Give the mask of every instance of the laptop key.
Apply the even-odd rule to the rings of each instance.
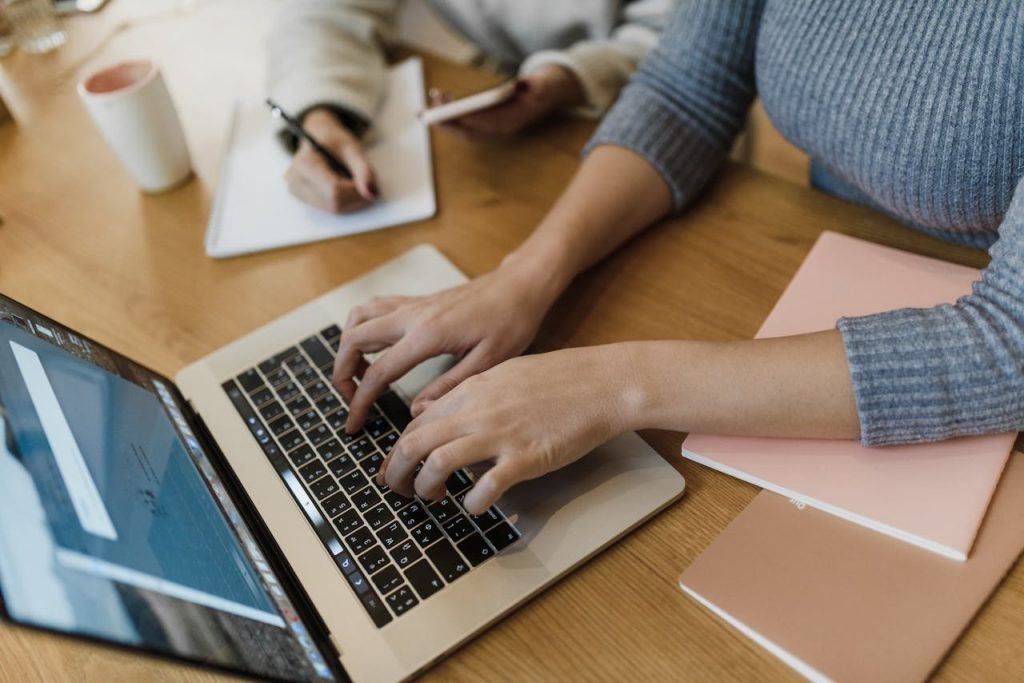
[[[309,367],[309,364],[305,357],[297,353],[297,354],[287,359],[283,364],[294,374],[300,372],[304,369]]]
[[[411,422],[412,418],[408,408],[402,399],[393,391],[388,390],[377,399],[377,404],[393,424],[397,430],[402,431]]]
[[[264,383],[263,379],[259,373],[254,367],[237,376],[237,380],[240,386],[249,394],[263,387]]]
[[[485,532],[497,524],[503,521],[503,517],[496,507],[493,506],[480,515],[470,515],[470,518],[482,532]]]
[[[340,488],[336,481],[330,475],[326,475],[318,480],[309,487],[311,491],[317,500],[322,500],[334,494],[339,492]]]
[[[360,596],[361,601],[374,623],[378,628],[382,627],[394,619],[380,598],[372,590]]]
[[[364,513],[382,502],[381,495],[371,487],[366,487],[351,496],[352,501],[359,511]]]
[[[361,459],[374,453],[378,452],[374,444],[370,439],[363,437],[348,447],[350,451],[357,459]]]
[[[403,587],[388,595],[386,599],[397,617],[398,617],[419,603],[412,590],[407,587]]]
[[[404,581],[402,576],[396,568],[392,566],[388,566],[375,574],[371,577],[371,581],[380,593],[385,595],[402,585]]]
[[[438,522],[443,523],[455,516],[459,512],[457,507],[452,499],[447,497],[440,501],[436,501],[428,504],[428,509]]]
[[[357,570],[356,562],[352,558],[346,551],[343,550],[333,557],[336,563],[345,575],[347,575]]]
[[[329,467],[336,476],[341,477],[352,471],[357,466],[352,459],[344,450],[342,450],[336,457],[332,457],[329,462]],[[319,448],[328,448],[332,442],[328,442]]]
[[[337,433],[340,435],[345,435],[345,425],[348,418],[348,410],[344,408],[341,408],[326,417],[327,424]]]
[[[399,434],[395,431],[391,431],[376,441],[378,448],[386,455],[390,453],[399,438]]]
[[[295,421],[301,430],[305,432],[309,430],[320,423],[320,416],[314,409],[309,409],[295,416]]]
[[[463,470],[457,470],[450,475],[446,483],[446,487],[450,494],[454,496],[462,493],[472,486],[472,481],[468,474]]]
[[[390,549],[397,545],[408,538],[408,533],[399,522],[394,521],[377,531],[378,538],[385,548]]]
[[[371,478],[375,477],[378,473],[383,462],[384,458],[383,454],[376,452],[360,461],[360,466],[368,477]]]
[[[279,439],[281,446],[286,450],[290,451],[306,443],[305,438],[301,432],[297,430],[293,430],[278,438]]]
[[[363,521],[356,510],[353,508],[348,510],[333,520],[335,526],[342,535],[346,536],[363,526]]]
[[[304,444],[288,453],[288,457],[296,468],[300,468],[315,459],[315,456],[311,448],[308,445]]]
[[[371,509],[364,514],[364,518],[371,528],[375,530],[394,520],[394,515],[386,505],[380,504]]]
[[[375,538],[371,531],[365,527],[361,527],[350,534],[345,539],[351,553],[358,555],[366,551],[375,544]]]
[[[269,422],[274,420],[285,413],[284,407],[276,400],[261,407],[259,411],[265,421]]]
[[[297,384],[289,380],[287,383],[277,388],[277,394],[282,401],[286,403],[301,395],[301,391]]]
[[[359,556],[358,560],[360,565],[365,571],[367,575],[371,575],[390,564],[388,557],[383,548],[378,545]]]
[[[323,500],[321,504],[328,518],[333,518],[349,510],[352,506],[350,502],[343,493],[339,492]]]
[[[320,335],[326,340],[330,342],[336,342],[342,335],[342,330],[337,324],[333,324],[320,331]]]
[[[469,519],[465,516],[460,514],[446,522],[443,527],[445,532],[448,537],[457,542],[461,539],[476,531]]]
[[[306,353],[314,365],[318,366],[328,365],[332,365],[334,360],[334,354],[328,350],[316,335],[306,339],[299,344]]]
[[[290,380],[289,374],[284,370],[278,367],[278,368],[267,374],[267,382],[273,387],[278,387],[284,384]]]
[[[383,416],[378,416],[372,420],[368,421],[364,428],[371,438],[375,440],[381,437],[388,432],[391,431],[391,426],[387,419]]]
[[[262,387],[251,394],[250,398],[255,406],[262,406],[275,398],[275,396],[271,390],[266,387]]]
[[[268,424],[269,429],[274,435],[279,437],[295,428],[295,424],[289,416],[283,414]]]
[[[428,561],[424,559],[412,565],[405,570],[405,576],[408,580],[419,596],[421,600],[425,600],[445,586],[444,583],[438,575],[430,565]]]
[[[304,396],[300,396],[295,398],[286,404],[286,408],[291,415],[295,416],[299,416],[307,411],[311,408],[310,402]]]
[[[307,387],[315,383],[321,379],[319,371],[315,368],[307,366],[295,373],[296,380],[305,387]]]
[[[444,536],[436,523],[432,521],[428,521],[412,530],[412,534],[421,548],[425,548]]]
[[[412,540],[408,540],[399,544],[390,551],[391,556],[399,567],[403,568],[411,564],[422,557],[422,553]]]
[[[473,533],[457,543],[457,547],[470,562],[474,566],[478,565],[494,556],[495,552],[480,533]]]
[[[384,501],[392,510],[397,512],[406,506],[414,502],[414,499],[405,497],[395,491],[388,489],[383,495]]]
[[[502,522],[485,533],[486,538],[494,547],[499,552],[517,541],[520,537],[519,532],[506,522]]]
[[[261,372],[268,374],[279,368],[287,359],[298,353],[297,347],[290,347],[286,349],[262,362],[258,366]]]
[[[333,432],[324,424],[320,423],[306,432],[306,435],[315,447],[333,438]]]
[[[365,477],[361,470],[355,469],[341,478],[341,484],[346,493],[351,496],[368,484]],[[331,463],[333,465],[339,462],[341,459],[340,457]],[[349,456],[341,456],[346,458]]]
[[[329,462],[345,452],[344,448],[341,445],[336,439],[331,439],[318,445],[316,450],[324,460]]]
[[[469,563],[463,559],[447,539],[442,539],[428,548],[424,551],[437,568],[446,582],[452,582],[471,570]]]
[[[371,588],[365,576],[359,571],[357,570],[347,575],[347,578],[350,584],[355,589],[357,594],[362,594],[372,589]]]
[[[408,529],[416,526],[430,518],[429,517],[423,503],[417,500],[400,511],[399,516],[403,523]]]
[[[331,392],[315,398],[315,403],[317,408],[322,414],[327,415],[340,408],[342,405],[338,398],[333,393],[333,388],[328,386],[328,392]]]
[[[318,479],[327,473],[326,466],[318,460],[314,459],[314,461],[299,469],[299,474],[307,484],[310,484]]]
[[[332,389],[323,379],[318,379],[317,381],[306,387],[306,393],[315,403],[324,397],[331,396]]]

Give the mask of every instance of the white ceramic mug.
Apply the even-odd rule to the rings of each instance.
[[[191,165],[187,146],[175,108],[158,67],[148,59],[121,63],[92,74],[79,83],[78,92],[97,127],[135,181],[144,192],[156,193],[171,189],[191,176]]]

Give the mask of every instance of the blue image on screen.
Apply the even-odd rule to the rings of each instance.
[[[51,618],[62,623],[48,625],[124,640],[137,639],[124,620],[113,617],[117,609],[97,610],[97,586],[127,585],[273,625],[285,625],[192,461],[157,396],[141,386],[72,355],[10,325],[0,324],[0,438],[0,465],[9,475],[0,477],[0,495],[18,495],[25,508],[22,531],[8,523],[0,524],[0,565],[9,609],[25,608],[24,617],[37,622]],[[63,612],[53,609],[55,585],[67,596]],[[26,480],[35,485],[32,497],[23,491]],[[10,521],[10,510],[5,506],[2,514]]]

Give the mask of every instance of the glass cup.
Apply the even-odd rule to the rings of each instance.
[[[54,6],[51,0],[2,0],[5,14],[14,27],[16,39],[20,48],[30,53],[43,53],[48,52],[64,44],[66,35],[61,26]]]

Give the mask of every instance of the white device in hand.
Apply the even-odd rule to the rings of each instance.
[[[428,125],[432,125],[460,117],[480,110],[489,108],[511,99],[516,91],[516,80],[510,80],[496,87],[461,99],[424,110],[420,114],[420,120]]]

